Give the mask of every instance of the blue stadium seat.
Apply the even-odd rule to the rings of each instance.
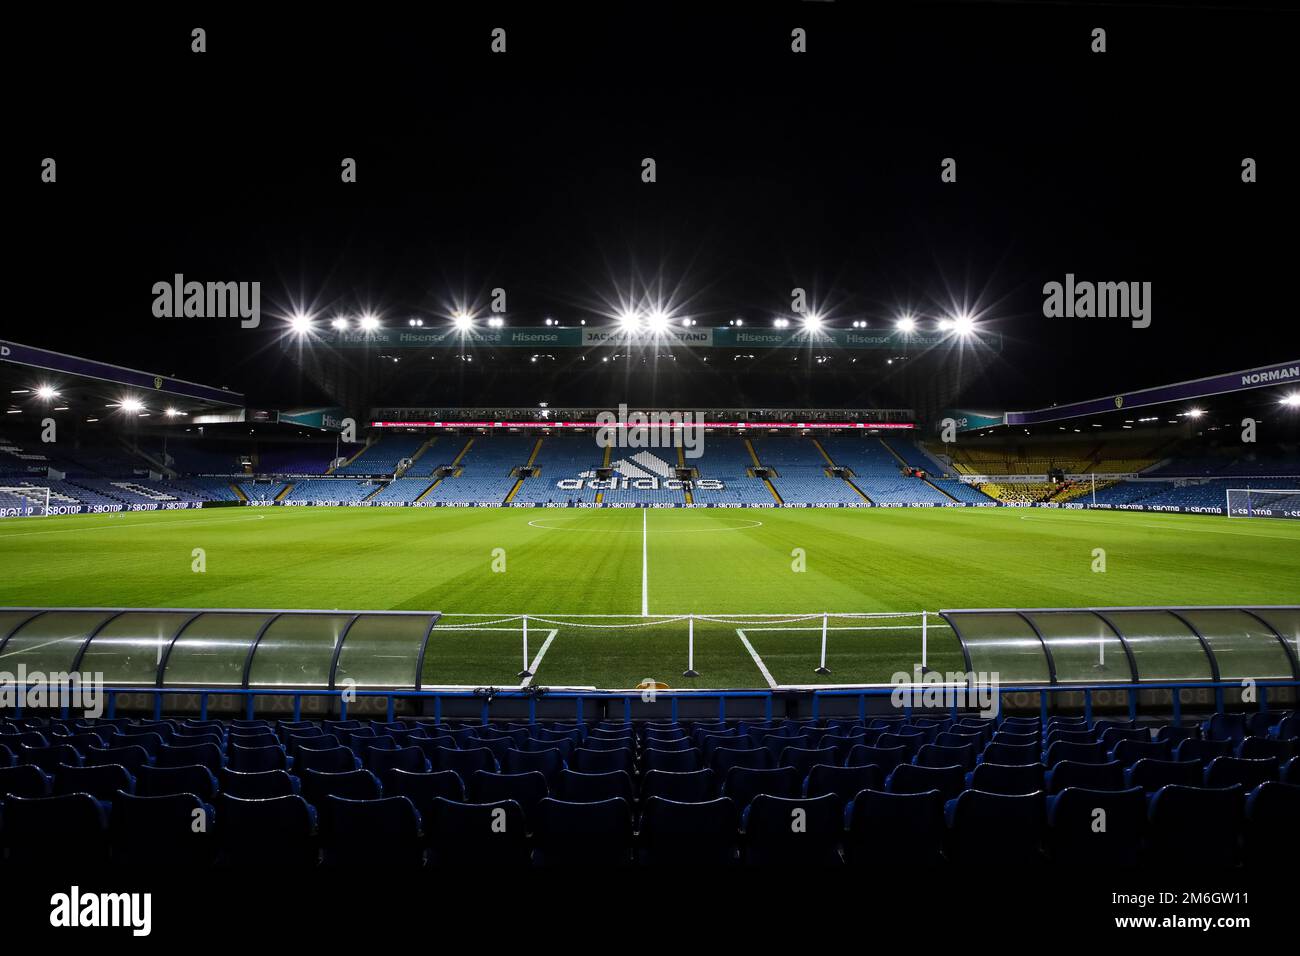
[[[283,796],[261,799],[247,799],[220,792],[216,804],[219,862],[229,866],[261,870],[314,865],[317,861],[316,812],[301,796]]]
[[[720,795],[732,799],[738,807],[743,809],[759,794],[783,797],[798,797],[803,777],[796,768],[790,767],[759,769],[744,767],[733,767],[726,773]]]
[[[321,749],[316,749],[309,747],[299,747],[294,758],[294,770],[300,774],[307,771],[315,771],[329,773],[341,773],[361,769],[361,762],[349,748],[340,746]]]
[[[996,738],[992,743],[988,744],[979,756],[978,761],[1010,766],[1037,764],[1042,763],[1042,751],[1035,743],[1017,744],[1000,743]]]
[[[715,750],[712,755],[711,762],[711,768],[720,775],[724,775],[734,767],[743,767],[751,769],[770,769],[776,764],[771,752],[765,748],[757,748],[750,750],[743,750],[723,747]]]
[[[630,776],[626,771],[615,771],[598,774],[588,774],[566,769],[560,772],[556,789],[559,798],[569,802],[595,802],[617,798],[627,801],[630,805],[635,797]]]
[[[1140,786],[1122,790],[1094,790],[1077,787],[1068,787],[1047,799],[1047,843],[1052,860],[1057,864],[1091,867],[1137,866],[1147,818],[1147,798]],[[1097,810],[1105,811],[1104,818],[1098,816]]]
[[[976,751],[973,745],[955,746],[947,746],[936,744],[925,744],[920,748],[915,757],[915,763],[920,766],[933,767],[945,767],[959,764],[964,770],[970,770],[974,768],[976,763]]]
[[[579,772],[588,773],[605,773],[618,771],[631,772],[633,765],[632,752],[628,749],[620,748],[612,750],[596,750],[584,747],[574,750],[574,765]]]
[[[47,773],[55,773],[63,766],[83,766],[83,758],[77,749],[69,745],[52,745],[40,748],[23,745],[18,749],[18,759],[20,763],[39,767]]]
[[[457,772],[464,781],[473,773],[480,770],[496,772],[500,765],[490,749],[476,746],[469,748],[457,750],[441,747],[431,760],[433,770],[448,770]]]
[[[366,752],[364,759],[366,767],[381,776],[386,770],[399,769],[414,773],[424,773],[430,771],[430,764],[423,751],[415,745],[393,749],[371,749]]]
[[[429,815],[424,821],[429,848],[430,865],[454,868],[505,867],[522,865],[528,862],[530,854],[524,813],[518,803],[508,800],[482,804],[471,804],[436,798],[432,802]]]
[[[1197,787],[1203,783],[1203,765],[1197,760],[1181,761],[1167,761],[1144,758],[1125,770],[1125,781],[1128,787],[1138,786],[1150,793],[1170,785]]]
[[[521,808],[529,825],[532,825],[538,804],[550,795],[549,782],[540,771],[528,771],[517,773],[494,773],[480,770],[473,773],[466,782],[469,799],[476,803],[496,803],[510,800]]]
[[[219,778],[220,792],[244,799],[265,799],[299,794],[301,785],[299,779],[285,771],[277,770],[250,773],[235,771],[223,767]]]
[[[289,761],[284,749],[277,744],[252,747],[245,747],[232,742],[227,749],[228,767],[239,772],[257,772],[289,769]]]
[[[464,803],[466,796],[465,786],[459,775],[453,771],[413,772],[395,768],[384,771],[380,774],[384,795],[389,796],[404,796],[411,799],[422,818],[427,818],[433,799],[442,798]]]
[[[1238,747],[1235,756],[1245,759],[1275,759],[1281,764],[1295,756],[1296,747],[1295,742],[1291,740],[1257,736],[1251,736],[1244,739]]]
[[[800,779],[805,778],[811,768],[819,764],[833,764],[835,760],[835,752],[833,748],[819,748],[815,749],[799,747],[787,747],[781,751],[778,762],[780,767],[792,767],[797,771]]]
[[[1140,759],[1147,758],[1162,760],[1172,760],[1172,750],[1169,742],[1141,741],[1130,739],[1122,739],[1116,742],[1111,752],[1111,758],[1121,763],[1126,767],[1131,766]]]
[[[153,758],[149,751],[142,747],[134,744],[99,749],[91,747],[86,754],[85,765],[94,766],[113,764],[121,765],[131,772],[136,773],[141,767],[152,764]]]
[[[925,767],[903,763],[886,776],[885,790],[890,793],[915,794],[936,790],[947,800],[954,798],[961,793],[965,785],[965,772],[960,765],[939,768]]]
[[[582,803],[565,801],[547,797],[537,807],[535,830],[535,862],[542,865],[607,867],[625,865],[631,862],[633,831],[632,815],[628,802],[621,797]]]
[[[113,800],[109,831],[114,864],[130,866],[205,866],[212,862],[215,849],[215,815],[213,807],[192,793],[143,796],[120,793]]]
[[[644,765],[647,769],[674,772],[690,772],[700,769],[700,754],[694,748],[668,751],[659,749],[649,742],[643,753],[643,759]]]
[[[1163,866],[1181,866],[1203,868],[1230,867],[1236,864],[1244,814],[1244,792],[1238,784],[1224,789],[1210,789],[1170,784],[1156,792],[1150,801],[1148,822],[1149,852],[1148,861]]]
[[[1047,771],[1045,777],[1046,793],[1056,794],[1069,787],[1097,790],[1118,791],[1128,789],[1124,766],[1118,761],[1112,761],[1102,764],[1088,764],[1071,761],[1063,761]]]
[[[322,841],[322,862],[329,866],[345,867],[410,868],[421,866],[424,861],[424,838],[420,816],[411,800],[403,795],[374,799],[351,799],[331,795],[327,800]]]
[[[88,767],[62,765],[55,771],[52,790],[54,796],[76,793],[87,793],[103,803],[111,802],[118,790],[133,794],[136,780],[127,770],[119,765],[107,765]]]
[[[1245,813],[1245,858],[1247,865],[1261,868],[1290,866],[1300,855],[1300,827],[1296,826],[1300,818],[1300,786],[1272,781],[1261,784],[1247,795]]]
[[[681,802],[658,796],[651,796],[644,800],[639,828],[640,841],[638,858],[643,864],[684,866],[697,865],[727,865],[735,862],[735,849],[737,844],[738,814],[734,801],[725,797],[694,802]]]
[[[16,796],[32,798],[50,796],[52,777],[40,768],[32,765],[19,765],[0,769],[0,798],[11,794]]]
[[[1230,741],[1218,740],[1188,739],[1179,743],[1174,749],[1172,759],[1182,761],[1195,760],[1207,763],[1219,757],[1232,755],[1236,746]]]
[[[171,767],[185,766],[197,764],[205,766],[214,773],[218,773],[225,762],[220,747],[212,743],[204,743],[196,745],[173,745],[163,744],[154,755],[154,762],[156,766]]]
[[[1248,759],[1229,757],[1219,757],[1210,762],[1204,771],[1204,786],[1210,788],[1221,788],[1239,784],[1244,791],[1250,791],[1264,782],[1280,780],[1279,764],[1276,758]]]
[[[1216,713],[1203,723],[1202,727],[1206,740],[1227,741],[1235,745],[1241,742],[1248,734],[1247,715],[1242,713]]]
[[[965,776],[965,787],[969,789],[1004,795],[1022,795],[1045,790],[1045,768],[1043,764],[1019,765],[1002,765],[983,762]]]
[[[819,764],[811,767],[803,782],[801,795],[805,797],[819,797],[826,794],[835,794],[843,807],[861,791],[869,789],[882,789],[884,782],[884,775],[878,767],[872,765],[853,767]]]
[[[319,815],[322,829],[329,823],[326,817],[326,799],[330,796],[338,796],[350,799],[377,799],[383,796],[382,787],[377,777],[368,770],[354,770],[339,772],[330,772],[308,769],[298,774],[301,784],[302,796],[315,807]]]
[[[909,758],[906,749],[902,747],[883,748],[874,746],[862,745],[856,745],[850,749],[845,761],[845,766],[864,766],[873,765],[879,767],[882,773],[889,774],[898,766],[907,764]]]
[[[748,863],[764,865],[828,865],[842,862],[838,848],[844,829],[841,804],[837,796],[829,794],[814,798],[784,797],[760,794],[743,811],[741,821],[742,839],[742,858]]]
[[[540,773],[547,779],[548,783],[557,779],[559,773],[566,765],[560,750],[553,749],[536,752],[521,751],[516,749],[512,749],[507,752],[503,767],[504,773],[515,774],[534,771]]]
[[[701,802],[710,800],[716,797],[716,776],[710,768],[697,771],[681,773],[653,770],[649,770],[643,775],[641,783],[641,796],[643,800],[658,796],[676,802]]]
[[[58,796],[40,797],[6,796],[0,804],[0,817],[4,825],[0,840],[8,850],[8,864],[11,869],[21,866],[32,868],[66,867],[71,860],[81,867],[106,863],[108,849],[107,826],[108,813],[102,803],[86,793],[72,793]]]
[[[892,732],[882,734],[876,739],[875,747],[887,749],[901,746],[907,754],[907,760],[912,760],[923,745],[927,742],[923,733],[919,732]]]
[[[948,855],[954,864],[966,866],[986,864],[995,859],[1000,867],[1029,867],[1041,862],[1040,846],[1045,816],[1043,793],[1014,795],[994,794],[968,789],[945,804],[945,815],[948,826]]]
[[[1065,741],[1058,741],[1047,747],[1044,763],[1050,768],[1063,760],[1097,764],[1109,762],[1110,758],[1104,745],[1098,742],[1090,743],[1077,743]]]

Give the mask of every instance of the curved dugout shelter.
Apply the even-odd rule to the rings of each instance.
[[[1300,679],[1300,606],[1263,607],[1209,607],[957,610],[939,611],[958,637],[968,672],[997,673],[1002,684],[1072,684]]]
[[[345,685],[363,689],[420,689],[425,649],[440,612],[272,610],[0,608],[0,670],[14,673],[23,667],[27,673],[101,673],[107,686],[237,689],[334,689]]]

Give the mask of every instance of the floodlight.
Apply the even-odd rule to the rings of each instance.
[[[1199,418],[1204,415],[1204,411],[1199,408],[1194,408],[1189,410],[1185,413],[1188,417],[1195,418]]]
[[[123,398],[119,404],[119,408],[125,412],[134,414],[143,411],[144,407],[143,403],[139,400],[134,398]]]
[[[914,331],[916,324],[913,316],[906,315],[899,318],[896,323],[896,330],[907,333]]]
[[[58,397],[59,393],[51,385],[40,385],[36,391],[37,397],[43,400],[48,401]]]
[[[618,319],[619,325],[625,330],[629,332],[635,332],[640,324],[640,316],[635,312],[628,310],[624,310],[619,314]]]
[[[807,313],[803,319],[803,328],[809,331],[817,331],[821,329],[823,322],[822,317],[816,313]]]
[[[954,326],[954,321],[945,318],[940,320],[937,324],[938,330],[944,332],[952,330]]]
[[[336,330],[346,330],[348,327],[348,320],[343,317],[337,317],[331,321],[331,327]]]
[[[455,328],[463,332],[471,329],[473,325],[473,318],[469,314],[462,312],[456,312],[453,317],[453,321]]]
[[[360,328],[365,331],[372,331],[378,329],[380,324],[378,318],[374,315],[370,313],[366,313],[361,316],[359,323]]]
[[[310,331],[312,324],[312,317],[304,313],[295,313],[289,318],[290,326],[294,334],[303,335]]]
[[[1294,408],[1300,407],[1300,392],[1289,394],[1283,397],[1282,404],[1287,407]]]
[[[649,314],[646,324],[649,330],[653,332],[662,332],[668,327],[669,321],[669,317],[662,309],[656,309]]]
[[[953,322],[953,327],[956,332],[961,335],[968,335],[974,332],[975,326],[974,319],[968,314],[963,313],[954,317]]]

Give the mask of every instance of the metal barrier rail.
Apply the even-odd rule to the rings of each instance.
[[[480,715],[483,722],[488,723],[492,700],[528,700],[528,722],[535,722],[538,699],[573,700],[577,722],[584,722],[584,706],[589,702],[622,701],[624,720],[630,720],[633,700],[655,704],[662,698],[669,700],[671,720],[678,719],[678,700],[717,700],[719,720],[725,719],[727,700],[763,700],[765,720],[772,717],[774,700],[789,693],[756,690],[656,691],[650,702],[642,691],[571,691],[499,690],[360,690],[338,689],[220,689],[147,686],[104,688],[107,701],[104,717],[115,718],[118,696],[136,694],[153,695],[155,720],[163,716],[163,697],[170,695],[198,696],[200,719],[207,719],[209,697],[243,697],[245,718],[254,719],[258,697],[291,697],[294,720],[301,719],[303,698],[327,698],[339,701],[339,719],[346,719],[349,698],[385,698],[387,720],[394,720],[397,700],[433,700],[434,720],[440,720],[443,700],[481,700]],[[1196,681],[1062,685],[999,685],[996,690],[999,715],[1002,710],[1002,698],[1009,693],[1039,694],[1041,722],[1047,723],[1051,695],[1083,693],[1083,716],[1092,720],[1093,694],[1099,691],[1127,693],[1129,719],[1138,717],[1138,694],[1143,691],[1171,690],[1173,724],[1182,724],[1181,690],[1214,690],[1215,712],[1225,713],[1225,692],[1244,689],[1241,681]],[[865,720],[867,699],[893,696],[900,687],[922,694],[927,689],[925,684],[810,690],[813,718],[820,716],[820,701],[829,698],[857,698],[859,718]],[[1300,688],[1300,679],[1253,680],[1259,710],[1267,710],[1269,688]],[[72,707],[66,703],[59,708],[63,719],[70,719]],[[962,710],[955,699],[947,710],[955,718]],[[916,708],[909,703],[900,708],[909,719]],[[13,707],[13,716],[22,718],[24,707]]]

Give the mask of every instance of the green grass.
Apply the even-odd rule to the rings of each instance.
[[[642,612],[643,520],[648,610],[652,615],[889,612],[968,607],[1300,603],[1300,523],[1193,516],[1007,509],[709,510],[412,509],[228,508],[207,511],[61,517],[0,523],[0,605],[422,609],[443,610],[450,625],[475,620],[455,615],[527,613],[596,627],[560,626],[535,679],[547,685],[631,686],[648,677],[678,686],[766,686],[733,624],[697,624],[695,653],[698,680],[685,679],[686,623],[624,628]],[[780,627],[755,621],[740,626],[778,683],[848,683],[885,680],[920,657],[915,630],[851,631],[879,621],[832,620],[829,678],[813,674],[820,636],[812,620]],[[510,632],[436,628],[426,661],[426,680],[438,683],[513,684],[521,663],[518,624]],[[951,634],[931,629],[931,665],[945,669],[961,661]],[[537,623],[529,643],[534,656],[552,626]],[[1092,571],[1096,548],[1106,550],[1106,573]],[[494,549],[505,549],[505,573],[493,572]],[[193,572],[194,549],[204,549],[206,572]],[[794,549],[803,549],[807,571],[793,571]],[[626,618],[578,618],[571,615],[631,615]]]

